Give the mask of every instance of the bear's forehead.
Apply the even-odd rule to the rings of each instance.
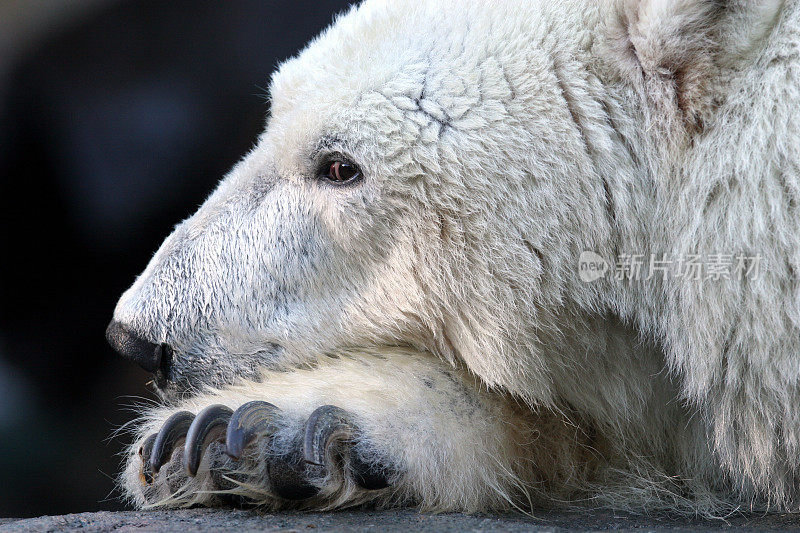
[[[426,20],[418,15],[425,5],[424,1],[415,3],[402,1],[386,2],[367,2],[336,19],[334,23],[315,39],[297,56],[284,63],[272,77],[270,89],[274,110],[279,110],[286,106],[293,106],[311,96],[340,98],[349,92],[357,93],[377,88],[403,71],[407,64],[417,62],[425,55],[425,48],[431,48],[433,43],[419,37],[425,33],[423,24]]]
[[[369,1],[341,17],[302,52],[282,65],[271,81],[271,116],[263,139],[280,174],[301,176],[309,171],[315,148],[324,139],[344,140],[341,150],[354,156],[361,163],[375,162],[382,175],[422,175],[458,159],[457,154],[486,152],[485,146],[495,145],[510,134],[506,129],[519,122],[512,119],[523,107],[539,109],[539,120],[546,120],[558,89],[552,74],[553,55],[562,45],[552,29],[556,8],[539,2],[513,1],[490,7],[478,0],[462,0],[443,10],[441,0],[395,1],[387,3],[377,0]]]
[[[270,86],[273,116],[308,113],[327,120],[342,118],[334,115],[358,112],[359,106],[366,111],[384,96],[405,116],[419,108],[436,120],[458,119],[482,100],[501,100],[513,91],[510,81],[516,74],[507,71],[508,63],[526,61],[517,51],[530,55],[529,34],[536,28],[521,28],[509,25],[503,11],[510,9],[508,5],[490,9],[482,1],[463,1],[454,3],[451,9],[443,9],[442,0],[418,0],[411,2],[394,0],[390,2],[368,1],[340,18],[296,57],[284,63],[273,76]],[[543,18],[534,10],[531,2],[521,2],[518,8],[530,11],[530,19]],[[385,121],[397,116],[396,112],[381,116]]]

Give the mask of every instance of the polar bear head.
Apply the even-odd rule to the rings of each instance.
[[[262,368],[301,364],[361,346],[409,346],[466,364],[489,384],[508,383],[524,373],[532,391],[547,391],[554,362],[553,349],[565,333],[565,316],[595,305],[599,285],[581,284],[574,265],[582,250],[610,251],[617,220],[604,173],[629,176],[637,161],[629,152],[636,139],[614,140],[594,128],[619,115],[619,99],[602,100],[602,85],[591,71],[598,26],[605,16],[594,2],[571,2],[556,7],[534,2],[506,2],[488,9],[482,1],[443,5],[442,1],[368,1],[341,17],[298,56],[284,63],[271,80],[269,122],[259,141],[194,215],[177,226],[117,305],[109,335],[116,347],[156,374],[165,395],[257,375]],[[618,75],[623,77],[628,59],[620,57]]]

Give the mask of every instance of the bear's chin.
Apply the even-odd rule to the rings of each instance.
[[[229,361],[236,361],[238,357],[227,353],[224,357],[216,355],[212,360],[221,361],[227,361],[228,365],[220,364],[216,366],[191,364],[183,366],[180,362],[174,366],[157,370],[148,384],[163,403],[168,405],[197,395],[238,385],[245,381],[253,383],[258,383],[262,381],[263,372],[271,369],[277,365],[267,362],[262,365],[250,364],[232,365]],[[208,360],[212,357],[195,355],[190,360]]]

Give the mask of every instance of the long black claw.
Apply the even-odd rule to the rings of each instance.
[[[142,461],[142,468],[141,473],[145,483],[149,485],[153,480],[153,473],[150,464],[150,460],[153,446],[157,436],[157,434],[150,434],[145,440],[139,449],[138,454]]]
[[[264,401],[251,401],[239,407],[231,416],[228,424],[226,436],[227,455],[235,459],[240,459],[244,449],[260,434],[269,433],[274,426],[280,410],[276,406]]]
[[[305,462],[313,467],[312,471],[316,470],[316,474],[325,475],[325,461],[326,453],[329,443],[336,439],[346,440],[352,438],[354,430],[351,414],[340,408],[330,405],[326,405],[318,408],[311,414],[306,422],[303,439],[303,457]]]
[[[150,456],[150,469],[153,474],[157,474],[162,466],[167,462],[177,441],[185,436],[194,418],[193,414],[187,411],[181,411],[172,415],[163,425],[157,435],[153,444]]]
[[[211,442],[221,436],[231,417],[233,411],[226,406],[217,404],[208,407],[203,410],[195,417],[188,430],[184,447],[183,465],[189,476],[194,477],[199,467],[203,453]]]
[[[308,473],[312,479],[322,477],[326,474],[326,453],[332,442],[336,440],[356,440],[358,430],[350,413],[338,407],[327,405],[315,410],[310,416],[306,423],[304,434],[303,446],[304,460],[308,466]],[[366,490],[375,490],[389,487],[389,478],[393,475],[391,471],[363,460],[355,446],[350,446],[348,451],[349,465],[353,481]]]

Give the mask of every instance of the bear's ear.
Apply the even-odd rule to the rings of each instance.
[[[635,85],[657,109],[662,118],[677,119],[689,128],[699,128],[705,107],[711,102],[706,83],[712,77],[720,45],[719,33],[726,17],[727,2],[719,0],[624,0],[618,4],[610,22],[612,53],[622,75]]]
[[[645,96],[655,108],[662,120],[667,118],[668,124],[682,126],[691,131],[700,128],[712,107],[715,97],[711,89],[717,81],[724,80],[720,75],[724,69],[746,59],[764,43],[778,19],[784,5],[784,0],[618,0],[612,4],[609,40],[613,62],[622,76],[632,82]]]

